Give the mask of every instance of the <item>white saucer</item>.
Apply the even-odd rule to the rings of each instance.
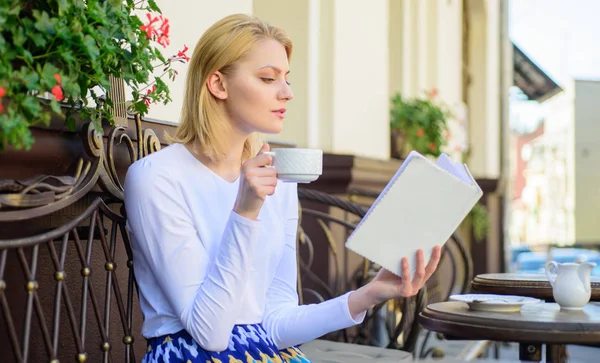
[[[540,299],[522,296],[486,294],[465,294],[463,295],[452,295],[448,298],[452,301],[459,301],[467,303],[472,310],[496,312],[512,312],[519,311],[523,305],[541,302]]]
[[[318,179],[320,175],[318,174],[279,174],[278,172],[277,177],[278,179],[284,182],[308,183],[312,182]]]

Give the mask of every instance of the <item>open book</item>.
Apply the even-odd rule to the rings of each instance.
[[[412,276],[414,276],[416,265],[416,251],[423,248],[426,264],[429,260],[433,249],[436,245],[443,245],[467,215],[483,194],[466,166],[455,162],[445,154],[441,154],[435,163],[415,151],[412,151],[359,223],[346,242],[346,247],[351,250],[398,275],[401,275],[401,259],[408,256]]]

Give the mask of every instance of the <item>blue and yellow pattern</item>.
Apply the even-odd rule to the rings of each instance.
[[[282,350],[278,350],[263,328],[259,323],[249,325],[239,325],[235,326],[230,339],[228,348],[221,352],[208,352],[201,348],[185,330],[172,334],[150,339],[147,348],[147,352],[143,358],[142,363],[234,363],[312,363],[298,348],[293,347]]]

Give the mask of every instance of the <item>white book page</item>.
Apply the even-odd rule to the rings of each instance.
[[[436,164],[445,170],[458,178],[463,181],[471,185],[474,184],[471,178],[465,171],[463,166],[460,163],[453,161],[447,154],[443,153],[437,158]]]

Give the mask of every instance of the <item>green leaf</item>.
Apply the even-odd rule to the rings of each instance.
[[[86,47],[87,52],[94,61],[98,56],[99,56],[100,52],[97,46],[96,40],[91,36],[89,35],[85,35],[84,39],[84,43]]]
[[[32,72],[25,68],[23,68],[24,72],[23,70],[19,75],[27,89],[31,90],[35,90],[39,88],[39,84],[40,78],[37,72]]]
[[[148,0],[148,6],[149,10],[160,13],[161,11],[158,5],[155,0]]]
[[[29,34],[30,39],[39,47],[44,47],[47,43],[47,41],[45,37],[40,33],[32,33],[34,34]]]
[[[61,108],[60,107],[60,103],[54,99],[50,102],[50,106],[52,110],[52,111],[58,114],[61,114],[62,112]]]
[[[23,52],[23,56],[26,61],[30,64],[34,63],[33,62],[33,57],[30,51],[26,49]]]
[[[70,6],[70,4],[68,0],[57,0],[58,6],[58,14],[59,16],[63,16],[69,10]]]
[[[46,11],[41,11],[34,9],[33,12],[33,16],[36,21],[35,24],[35,28],[41,32],[53,35],[55,34],[54,27],[55,29],[56,18],[51,19]]]
[[[24,28],[17,28],[13,29],[13,45],[15,46],[19,49],[21,49],[23,45],[26,41],[27,39]]]
[[[42,82],[41,82],[45,87],[50,88],[57,84],[57,82],[54,76],[55,74],[59,74],[60,76],[60,72],[59,70],[56,66],[51,63],[47,62],[48,63],[45,63],[42,69]]]
[[[23,98],[20,104],[26,116],[33,119],[39,116],[42,110],[40,103],[40,101],[37,97],[33,96],[27,96]]]
[[[66,118],[65,123],[65,124],[69,130],[69,131],[73,132],[76,131],[76,120],[71,116],[70,116]]]

